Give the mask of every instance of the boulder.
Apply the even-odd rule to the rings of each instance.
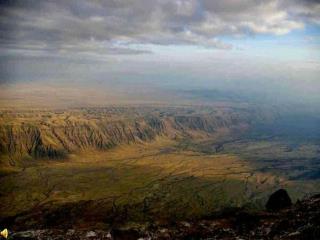
[[[92,238],[97,236],[97,235],[94,231],[90,231],[86,233],[86,238]]]
[[[292,204],[292,202],[286,190],[284,189],[279,189],[270,196],[266,204],[266,209],[269,211],[275,211],[290,207]]]
[[[135,240],[139,239],[140,235],[138,231],[134,229],[112,229],[111,232],[111,234],[114,240]]]
[[[10,237],[10,234],[9,237],[10,239],[21,240],[34,240],[38,239],[37,236],[37,235],[36,231],[35,231],[29,230],[31,231],[25,231],[13,233]]]

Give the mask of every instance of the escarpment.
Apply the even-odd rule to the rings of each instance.
[[[34,157],[40,157],[57,158],[61,157],[66,153],[88,148],[103,149],[107,149],[122,143],[129,143],[139,141],[147,141],[153,139],[162,132],[161,128],[152,127],[144,121],[137,120],[131,123],[126,123],[121,121],[110,123],[105,123],[101,122],[95,123],[85,123],[76,122],[71,124],[67,122],[60,125],[52,125],[46,126],[38,125],[29,125],[23,124],[19,126],[6,125],[0,126],[0,132],[1,138],[0,149],[1,153],[10,155],[16,157],[22,157],[26,155]]]
[[[146,110],[137,109],[134,113],[126,114],[127,109],[122,109],[117,112],[113,109],[109,110],[101,109],[84,109],[76,111],[50,112],[37,112],[17,113],[7,112],[1,114],[0,135],[0,154],[4,156],[8,156],[12,161],[28,157],[37,158],[48,158],[52,159],[65,157],[69,153],[76,152],[81,150],[90,148],[102,150],[111,148],[117,145],[151,141],[158,136],[164,136],[170,138],[181,138],[185,137],[192,138],[196,132],[198,137],[202,135],[207,137],[219,130],[223,128],[230,128],[243,125],[248,124],[252,116],[246,112],[240,114],[237,112],[212,111],[208,113],[203,111],[178,110],[172,113],[172,110],[161,109],[161,111],[152,109]]]

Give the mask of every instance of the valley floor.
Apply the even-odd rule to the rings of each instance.
[[[270,172],[259,172],[249,161],[230,153],[204,153],[195,147],[191,148],[183,144],[164,138],[159,138],[152,142],[119,146],[107,151],[88,150],[82,153],[72,155],[67,159],[51,161],[44,160],[13,174],[9,174],[1,178],[1,214],[4,218],[23,213],[20,217],[15,217],[12,225],[22,229],[30,228],[36,223],[39,228],[47,226],[84,227],[91,227],[108,228],[113,225],[126,226],[148,224],[152,222],[167,223],[174,220],[203,218],[226,208],[237,208],[246,206],[250,209],[262,209],[269,193],[281,186],[288,189],[294,198],[302,197],[305,193],[315,191],[318,185],[313,182],[301,184],[297,181],[291,181],[280,175],[275,175]]]
[[[294,201],[318,192],[320,188],[319,174],[320,162],[320,149],[318,132],[314,132],[314,139],[294,125],[289,128],[289,135],[273,133],[269,130],[254,129],[252,122],[260,120],[267,123],[266,114],[241,107],[228,107],[219,108],[144,108],[138,109],[124,108],[91,109],[68,111],[56,111],[52,113],[46,111],[4,112],[0,126],[1,159],[0,180],[0,226],[7,226],[12,230],[59,228],[70,229],[102,229],[160,226],[179,221],[194,221],[211,217],[220,212],[232,209],[262,210],[269,195],[276,189],[285,187]],[[290,135],[292,128],[297,129],[296,136]]]

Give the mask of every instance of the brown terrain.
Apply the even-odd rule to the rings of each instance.
[[[261,131],[258,138],[248,135],[260,123],[274,122],[280,116],[277,108],[258,108],[244,103],[222,104],[207,106],[120,106],[62,109],[3,109],[1,113],[0,136],[1,168],[1,205],[0,226],[8,227],[14,239],[111,239],[137,239],[141,237],[147,239],[215,239],[255,238],[266,234],[265,239],[292,237],[295,231],[305,235],[304,224],[316,224],[313,220],[290,222],[284,227],[279,219],[286,221],[294,214],[299,214],[310,205],[312,209],[309,216],[317,215],[318,197],[307,199],[287,210],[277,213],[263,212],[269,194],[281,187],[287,189],[294,202],[316,192],[319,186],[317,175],[319,146],[313,141],[292,143]],[[317,234],[317,228],[312,228],[312,234]],[[304,168],[306,160],[310,164]]]

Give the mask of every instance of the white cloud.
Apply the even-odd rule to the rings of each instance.
[[[72,51],[89,51],[107,53],[111,50],[112,54],[118,53],[122,54],[145,53],[131,48],[130,43],[169,45],[196,45],[213,48],[230,49],[230,45],[218,40],[222,36],[239,36],[249,34],[268,34],[281,35],[286,34],[295,29],[302,29],[306,23],[320,23],[319,17],[320,5],[318,1],[304,0],[268,0],[264,1],[252,0],[226,0],[222,1],[202,0],[112,0],[96,1],[74,0],[41,1],[37,2],[29,0],[21,1],[12,0],[7,2],[2,2],[0,13],[0,29],[1,33],[0,42],[1,47],[35,48],[44,44],[43,50]],[[114,42],[124,41],[127,45],[125,50],[121,48],[117,51]],[[95,40],[94,45],[90,42],[91,38]]]

